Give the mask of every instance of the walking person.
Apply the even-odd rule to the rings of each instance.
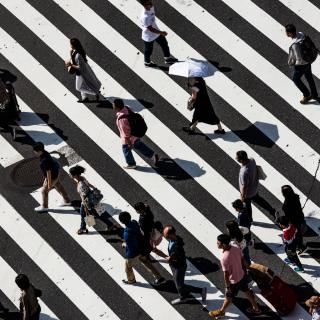
[[[290,223],[288,218],[284,216],[282,216],[277,219],[277,221],[280,227],[283,231],[283,241],[285,245],[285,251],[287,255],[287,257],[284,261],[288,264],[295,264],[296,266],[293,271],[300,272],[304,272],[304,269],[301,263],[296,251],[297,249],[297,245],[296,236],[297,230],[294,225]]]
[[[44,180],[42,188],[42,205],[35,208],[34,210],[37,212],[44,212],[48,211],[48,197],[49,191],[55,188],[60,194],[63,198],[63,203],[62,201],[61,206],[70,206],[71,204],[70,199],[66,191],[62,185],[60,181],[60,166],[57,160],[53,159],[50,154],[46,151],[42,142],[36,142],[33,146],[33,150],[35,154],[39,157],[40,161],[40,167],[45,179]]]
[[[293,24],[289,24],[285,26],[286,35],[292,39],[292,43],[289,48],[288,65],[293,67],[293,77],[292,79],[295,84],[302,93],[303,97],[300,101],[301,104],[305,104],[312,99],[320,101],[314,80],[312,75],[311,62],[306,61],[304,58],[302,48],[302,44],[306,37],[302,32],[297,32],[296,28]],[[310,91],[306,86],[301,79],[303,75],[307,81],[309,85]]]
[[[39,298],[42,294],[41,290],[35,288],[30,282],[28,278],[25,274],[19,274],[15,279],[17,286],[21,289],[20,306],[20,310],[22,314],[24,320],[39,320],[40,316],[41,308],[38,302],[37,296]]]
[[[281,187],[282,194],[285,199],[282,208],[284,215],[288,218],[289,222],[293,224],[297,230],[296,237],[297,249],[298,255],[302,253],[308,248],[303,242],[303,234],[302,230],[306,225],[305,218],[302,209],[299,197],[297,194],[295,194],[291,186],[285,185]]]
[[[86,171],[82,166],[77,165],[69,169],[69,173],[72,178],[76,183],[77,187],[77,191],[81,197],[81,201],[80,212],[81,218],[80,229],[77,231],[78,235],[88,233],[88,229],[86,227],[86,223],[85,219],[87,215],[94,213],[94,202],[92,189],[96,189],[93,185],[88,182],[86,178],[81,175]],[[115,226],[108,220],[104,221],[108,224],[108,230],[112,230]]]
[[[135,276],[133,270],[133,266],[139,262],[141,262],[148,271],[153,275],[155,279],[152,285],[159,285],[165,282],[165,280],[154,266],[150,260],[148,250],[145,246],[145,242],[141,233],[139,225],[137,221],[131,219],[131,215],[127,212],[121,212],[119,215],[119,219],[121,223],[125,225],[123,236],[124,241],[123,245],[126,249],[125,258],[125,270],[127,278],[126,280],[121,280],[126,284],[135,284],[136,282]]]
[[[218,248],[222,250],[223,254],[221,260],[221,267],[224,274],[225,289],[225,298],[222,307],[219,309],[210,311],[209,315],[214,318],[223,317],[228,307],[232,302],[233,298],[237,296],[239,290],[245,293],[250,302],[252,306],[251,308],[247,309],[247,312],[253,315],[258,315],[262,313],[256,301],[254,293],[250,290],[248,286],[247,271],[247,267],[243,257],[241,249],[235,246],[230,245],[231,240],[229,236],[224,234],[222,234],[217,237],[217,242]]]
[[[81,99],[77,102],[89,102],[89,98],[88,95],[95,95],[96,101],[100,101],[100,94],[101,82],[99,81],[89,65],[88,64],[86,53],[79,40],[75,38],[70,39],[70,44],[71,48],[70,53],[71,58],[65,62],[67,68],[69,73],[76,73],[76,90],[81,93]]]
[[[268,202],[259,195],[258,190],[259,181],[258,176],[257,168],[255,160],[252,158],[249,159],[247,153],[241,150],[236,153],[236,159],[241,165],[239,173],[239,182],[240,196],[241,200],[246,204],[246,206],[251,223],[252,221],[252,208],[251,203],[252,201],[257,204],[263,208],[271,215],[275,218],[276,211]]]
[[[207,292],[207,288],[205,287],[202,288],[189,285],[186,285],[184,281],[187,268],[187,264],[186,259],[185,252],[183,247],[184,243],[182,238],[176,234],[176,231],[174,227],[169,225],[164,228],[163,234],[165,238],[169,241],[168,245],[168,249],[169,257],[167,258],[170,267],[172,271],[173,277],[179,296],[179,298],[172,301],[171,304],[175,305],[186,302],[188,297],[190,293],[197,293],[201,295],[203,303],[206,301]]]
[[[249,234],[249,229],[245,227],[239,226],[237,222],[234,220],[229,220],[231,221],[227,221],[225,225],[231,240],[230,244],[239,247],[242,251],[244,259],[248,267],[251,263],[251,260],[248,245],[248,243],[245,238],[245,235]]]
[[[189,81],[188,86],[191,86],[192,94],[189,100],[188,104],[193,106],[188,109],[194,109],[193,117],[191,122],[190,127],[183,127],[184,131],[190,134],[193,134],[199,122],[203,122],[212,125],[217,125],[218,129],[213,132],[219,134],[225,134],[225,132],[221,125],[219,118],[216,115],[212,105],[207,91],[206,84],[204,79],[200,77],[195,77],[188,80]]]
[[[144,42],[144,65],[147,67],[154,67],[158,66],[151,60],[151,54],[152,56],[154,42],[157,42],[160,46],[163,52],[165,64],[173,64],[178,60],[171,56],[170,51],[167,40],[166,41],[167,32],[163,31],[160,31],[155,21],[155,10],[153,5],[152,0],[140,0],[141,4],[143,5],[143,9],[141,14],[142,34],[142,39]]]
[[[308,299],[305,303],[309,308],[309,312],[312,316],[312,319],[310,320],[320,320],[320,297],[318,296],[312,296],[312,297]]]
[[[122,149],[127,165],[123,167],[126,169],[136,169],[136,163],[132,153],[132,149],[135,149],[139,151],[146,157],[152,159],[155,166],[159,160],[159,156],[152,150],[146,145],[137,137],[131,134],[132,130],[129,121],[130,112],[134,112],[129,107],[124,105],[123,99],[115,99],[113,103],[113,108],[116,113],[117,117],[116,123],[119,131],[122,144]]]
[[[139,215],[139,225],[143,235],[146,247],[149,252],[148,255],[151,251],[163,258],[167,258],[167,255],[157,248],[157,245],[161,242],[162,238],[162,229],[161,232],[157,228],[158,223],[154,223],[154,216],[149,206],[143,202],[139,202],[134,205],[135,210]]]

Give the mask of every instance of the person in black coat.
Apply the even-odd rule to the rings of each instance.
[[[209,97],[204,79],[200,77],[191,78],[187,86],[191,87],[192,93],[191,98],[190,96],[188,105],[193,104],[194,112],[192,120],[190,127],[183,127],[184,131],[190,134],[194,133],[196,127],[199,122],[203,122],[209,124],[218,126],[218,129],[213,132],[219,134],[225,134],[225,132],[221,125],[220,120],[216,115],[212,105]]]
[[[284,215],[288,218],[289,222],[293,224],[297,230],[296,238],[297,246],[297,250],[298,254],[300,254],[307,249],[303,242],[303,238],[302,229],[305,225],[305,218],[302,209],[299,197],[297,194],[295,194],[291,186],[285,185],[280,188],[285,199],[282,208]]]
[[[163,234],[168,241],[168,250],[169,256],[167,260],[172,271],[173,278],[178,292],[180,297],[170,302],[174,305],[182,303],[186,301],[188,297],[191,292],[201,294],[203,303],[206,299],[207,291],[206,287],[201,288],[188,285],[187,286],[184,282],[185,275],[187,267],[186,257],[184,249],[184,243],[182,238],[176,235],[176,231],[174,227],[169,225],[164,228]]]

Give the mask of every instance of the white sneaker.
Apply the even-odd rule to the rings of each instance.
[[[41,206],[39,206],[35,208],[34,211],[39,212],[47,212],[49,209],[45,207]]]
[[[71,206],[71,202],[61,202],[59,205],[59,207],[70,206]]]

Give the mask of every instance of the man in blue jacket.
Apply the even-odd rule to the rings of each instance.
[[[126,249],[125,258],[126,256],[125,267],[125,271],[127,276],[127,280],[122,280],[126,284],[132,284],[136,283],[135,276],[133,270],[133,266],[139,261],[143,264],[148,271],[152,273],[155,279],[152,285],[158,285],[166,281],[165,280],[158,271],[153,265],[150,260],[147,252],[148,248],[145,247],[143,237],[141,233],[139,225],[136,220],[131,220],[131,215],[127,212],[121,212],[119,215],[119,221],[125,225],[124,234],[123,232],[124,245]]]

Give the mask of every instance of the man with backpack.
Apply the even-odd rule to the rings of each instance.
[[[317,91],[315,83],[313,77],[311,68],[311,64],[315,61],[319,52],[310,38],[306,36],[301,32],[296,32],[296,27],[292,24],[285,25],[286,35],[292,39],[292,43],[289,48],[288,65],[293,67],[293,76],[292,80],[298,88],[303,94],[303,97],[300,101],[301,104],[305,104],[312,99],[320,102]],[[308,89],[301,79],[303,75],[308,82],[310,89]]]
[[[136,169],[136,163],[132,153],[133,148],[139,151],[146,157],[151,159],[156,166],[159,159],[158,155],[140,140],[145,134],[147,130],[147,127],[141,115],[132,111],[129,107],[124,105],[123,99],[115,99],[113,103],[113,108],[116,113],[117,117],[116,123],[119,130],[122,146],[123,153],[127,164],[124,168],[127,169]]]
[[[136,282],[135,276],[133,270],[133,266],[139,261],[143,264],[148,271],[153,274],[155,280],[152,285],[158,285],[164,283],[165,279],[161,276],[157,269],[155,268],[150,260],[148,250],[145,246],[145,242],[142,235],[138,222],[135,220],[131,220],[131,215],[127,212],[121,212],[119,215],[119,221],[125,225],[123,236],[124,241],[123,245],[126,249],[125,258],[125,271],[127,276],[127,280],[121,280],[126,284],[135,284]]]
[[[64,200],[61,206],[67,206],[71,205],[69,196],[68,195],[61,183],[59,177],[60,166],[58,162],[52,158],[50,154],[46,151],[42,142],[36,142],[33,146],[33,150],[35,154],[39,157],[40,161],[40,167],[45,178],[43,183],[42,192],[42,205],[35,208],[35,212],[44,212],[48,211],[48,192],[54,188],[60,193]]]

